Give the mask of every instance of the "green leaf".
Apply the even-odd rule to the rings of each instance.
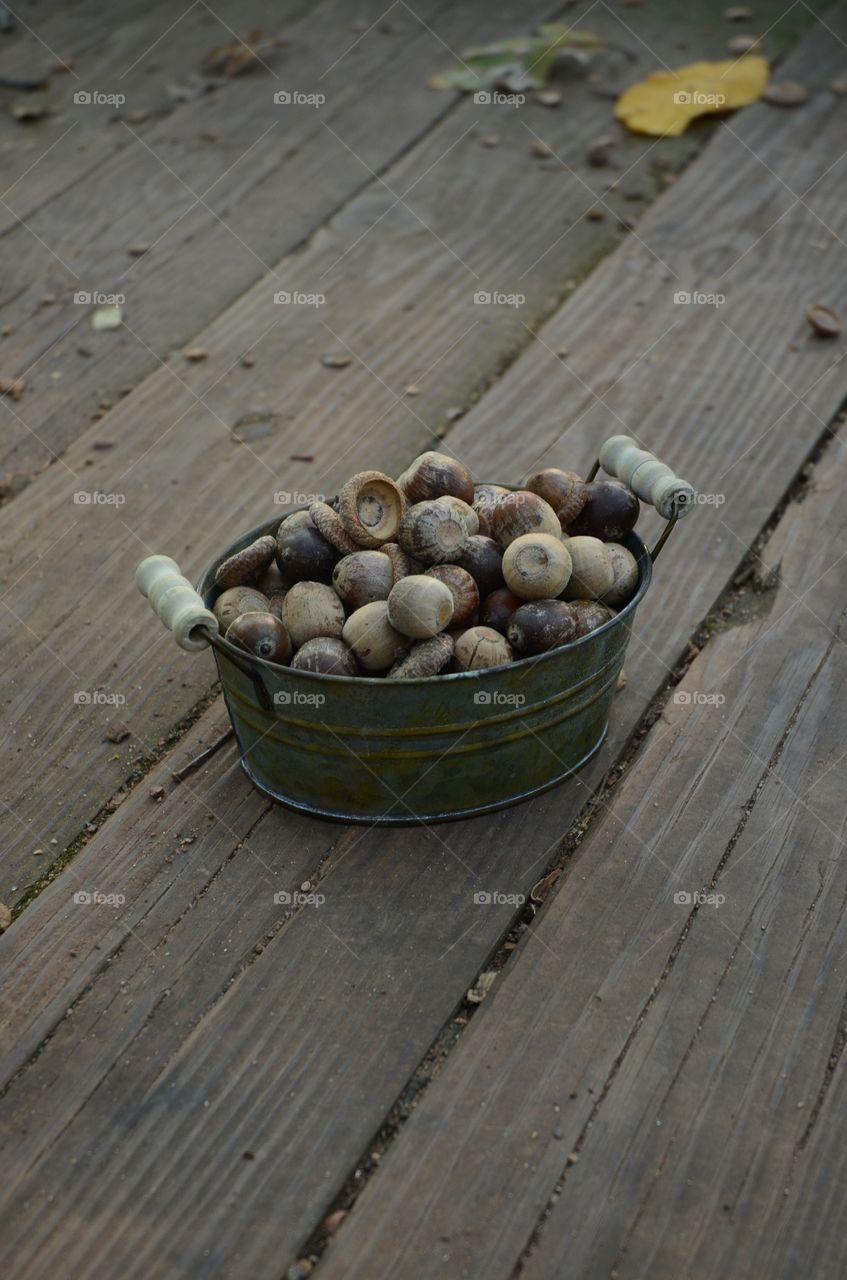
[[[583,58],[586,53],[602,48],[604,43],[598,36],[554,23],[540,26],[537,35],[511,37],[465,51],[460,60],[460,65],[432,77],[429,83],[434,88],[472,92],[479,89],[500,88],[513,92],[539,88],[544,85],[557,59],[564,54]]]

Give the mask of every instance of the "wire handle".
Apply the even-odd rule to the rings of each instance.
[[[659,514],[667,520],[677,519],[687,514],[694,501],[694,490],[691,485],[676,476],[670,468],[627,436],[617,435],[606,440],[600,448],[599,463],[607,473],[623,482],[642,500],[653,505]]]
[[[210,632],[216,636],[218,632],[218,623],[213,613],[205,607],[202,599],[188,580],[182,575],[176,562],[165,555],[153,555],[145,559],[138,565],[135,575],[135,583],[139,590],[148,600],[162,622],[173,634],[179,646],[188,652],[199,652],[210,642]]]

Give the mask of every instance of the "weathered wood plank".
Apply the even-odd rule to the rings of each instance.
[[[783,1274],[773,1234],[781,1209],[809,1202],[815,1165],[797,1148],[828,1065],[843,1009],[843,956],[847,942],[840,728],[828,710],[843,697],[847,666],[840,629],[847,597],[847,570],[837,551],[844,526],[839,495],[847,476],[847,454],[832,449],[806,502],[790,507],[781,526],[782,580],[769,614],[712,639],[678,688],[690,701],[671,700],[634,766],[567,867],[551,903],[382,1163],[321,1268],[328,1279],[397,1275],[509,1277],[542,1220],[523,1272],[533,1280],[556,1274],[710,1277]],[[840,1254],[838,1220],[816,1236],[821,1253]],[[675,902],[679,894],[723,893],[720,907]],[[820,578],[814,613],[800,595]],[[820,527],[832,527],[833,539],[822,544]]]
[[[530,154],[532,135],[514,112],[497,117],[504,157],[464,132],[490,108],[466,103],[387,174],[388,185],[399,194],[416,183],[411,202],[437,238],[386,191],[367,190],[278,272],[291,289],[327,291],[322,309],[273,306],[274,278],[256,286],[197,339],[211,354],[199,367],[178,360],[149,379],[87,434],[26,493],[26,517],[40,530],[37,567],[29,547],[8,562],[9,658],[16,666],[10,711],[16,724],[39,743],[41,777],[33,790],[28,750],[7,770],[3,800],[16,814],[0,893],[22,892],[32,874],[32,841],[67,841],[118,786],[147,743],[191,707],[210,685],[208,661],[181,662],[179,687],[162,688],[159,672],[168,637],[156,635],[140,599],[133,599],[130,571],[149,546],[168,547],[192,574],[229,538],[270,510],[275,490],[332,491],[351,470],[376,462],[395,472],[424,446],[450,405],[469,403],[528,334],[510,308],[474,306],[477,284],[525,292],[527,318],[538,318],[550,307],[552,278],[565,293],[572,272],[609,248],[621,231],[580,217],[593,196]],[[562,154],[586,172],[585,139],[596,128],[597,102],[579,81],[567,88],[560,112],[534,106],[531,118]],[[491,413],[474,411],[459,441],[462,452],[476,447],[481,472],[485,450],[500,450],[496,468],[508,478],[525,465],[527,456],[513,429],[515,406],[501,419],[499,393]],[[71,713],[73,693],[105,682],[124,697],[134,739],[117,753],[103,743],[103,708],[92,708],[57,727],[57,706]],[[620,142],[625,164],[641,162],[618,191],[656,188],[647,171],[653,145],[642,139]],[[557,423],[564,407],[558,382],[531,356],[531,368],[550,393],[542,417]],[[88,771],[87,797],[62,785],[72,735],[74,756]],[[341,373],[321,367],[319,354],[348,344],[362,359]],[[125,497],[125,506],[73,506],[74,492],[96,490]],[[832,108],[814,102],[800,134],[823,128]],[[20,534],[14,505],[0,520],[2,535]],[[49,703],[37,697],[49,662],[55,696]],[[255,347],[256,367],[242,369],[239,356]],[[585,390],[575,386],[572,412],[581,412]],[[315,454],[315,464],[287,461],[303,451]],[[420,397],[401,396],[410,383],[421,384]],[[670,37],[661,30],[650,37],[657,49]],[[458,265],[454,253],[470,263],[479,280]],[[821,368],[825,353],[811,351],[810,362]],[[616,347],[594,349],[601,364]],[[50,794],[49,824],[39,796]],[[243,432],[247,444],[235,445],[231,432]],[[585,462],[588,452],[577,448],[572,460]],[[539,412],[534,388],[529,413]],[[734,548],[718,573],[736,559]],[[620,291],[609,304],[620,311]]]

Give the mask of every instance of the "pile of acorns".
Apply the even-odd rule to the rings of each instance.
[[[635,526],[640,502],[627,487],[614,480],[582,481],[575,473],[550,467],[531,476],[521,491],[474,483],[470,471],[454,457],[426,451],[396,481],[376,470],[354,474],[331,503],[320,501],[283,519],[276,536],[264,535],[219,565],[215,581],[222,590],[212,608],[228,641],[270,662],[324,674],[408,679],[494,667],[572,642],[607,622],[634,595],[639,578],[635,557],[617,541]]]

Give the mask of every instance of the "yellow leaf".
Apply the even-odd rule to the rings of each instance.
[[[692,119],[704,114],[723,112],[752,103],[760,97],[767,83],[769,71],[767,60],[757,55],[747,55],[738,59],[715,62],[699,61],[670,72],[657,72],[626,90],[617,101],[614,116],[634,132],[658,136],[682,134]]]

